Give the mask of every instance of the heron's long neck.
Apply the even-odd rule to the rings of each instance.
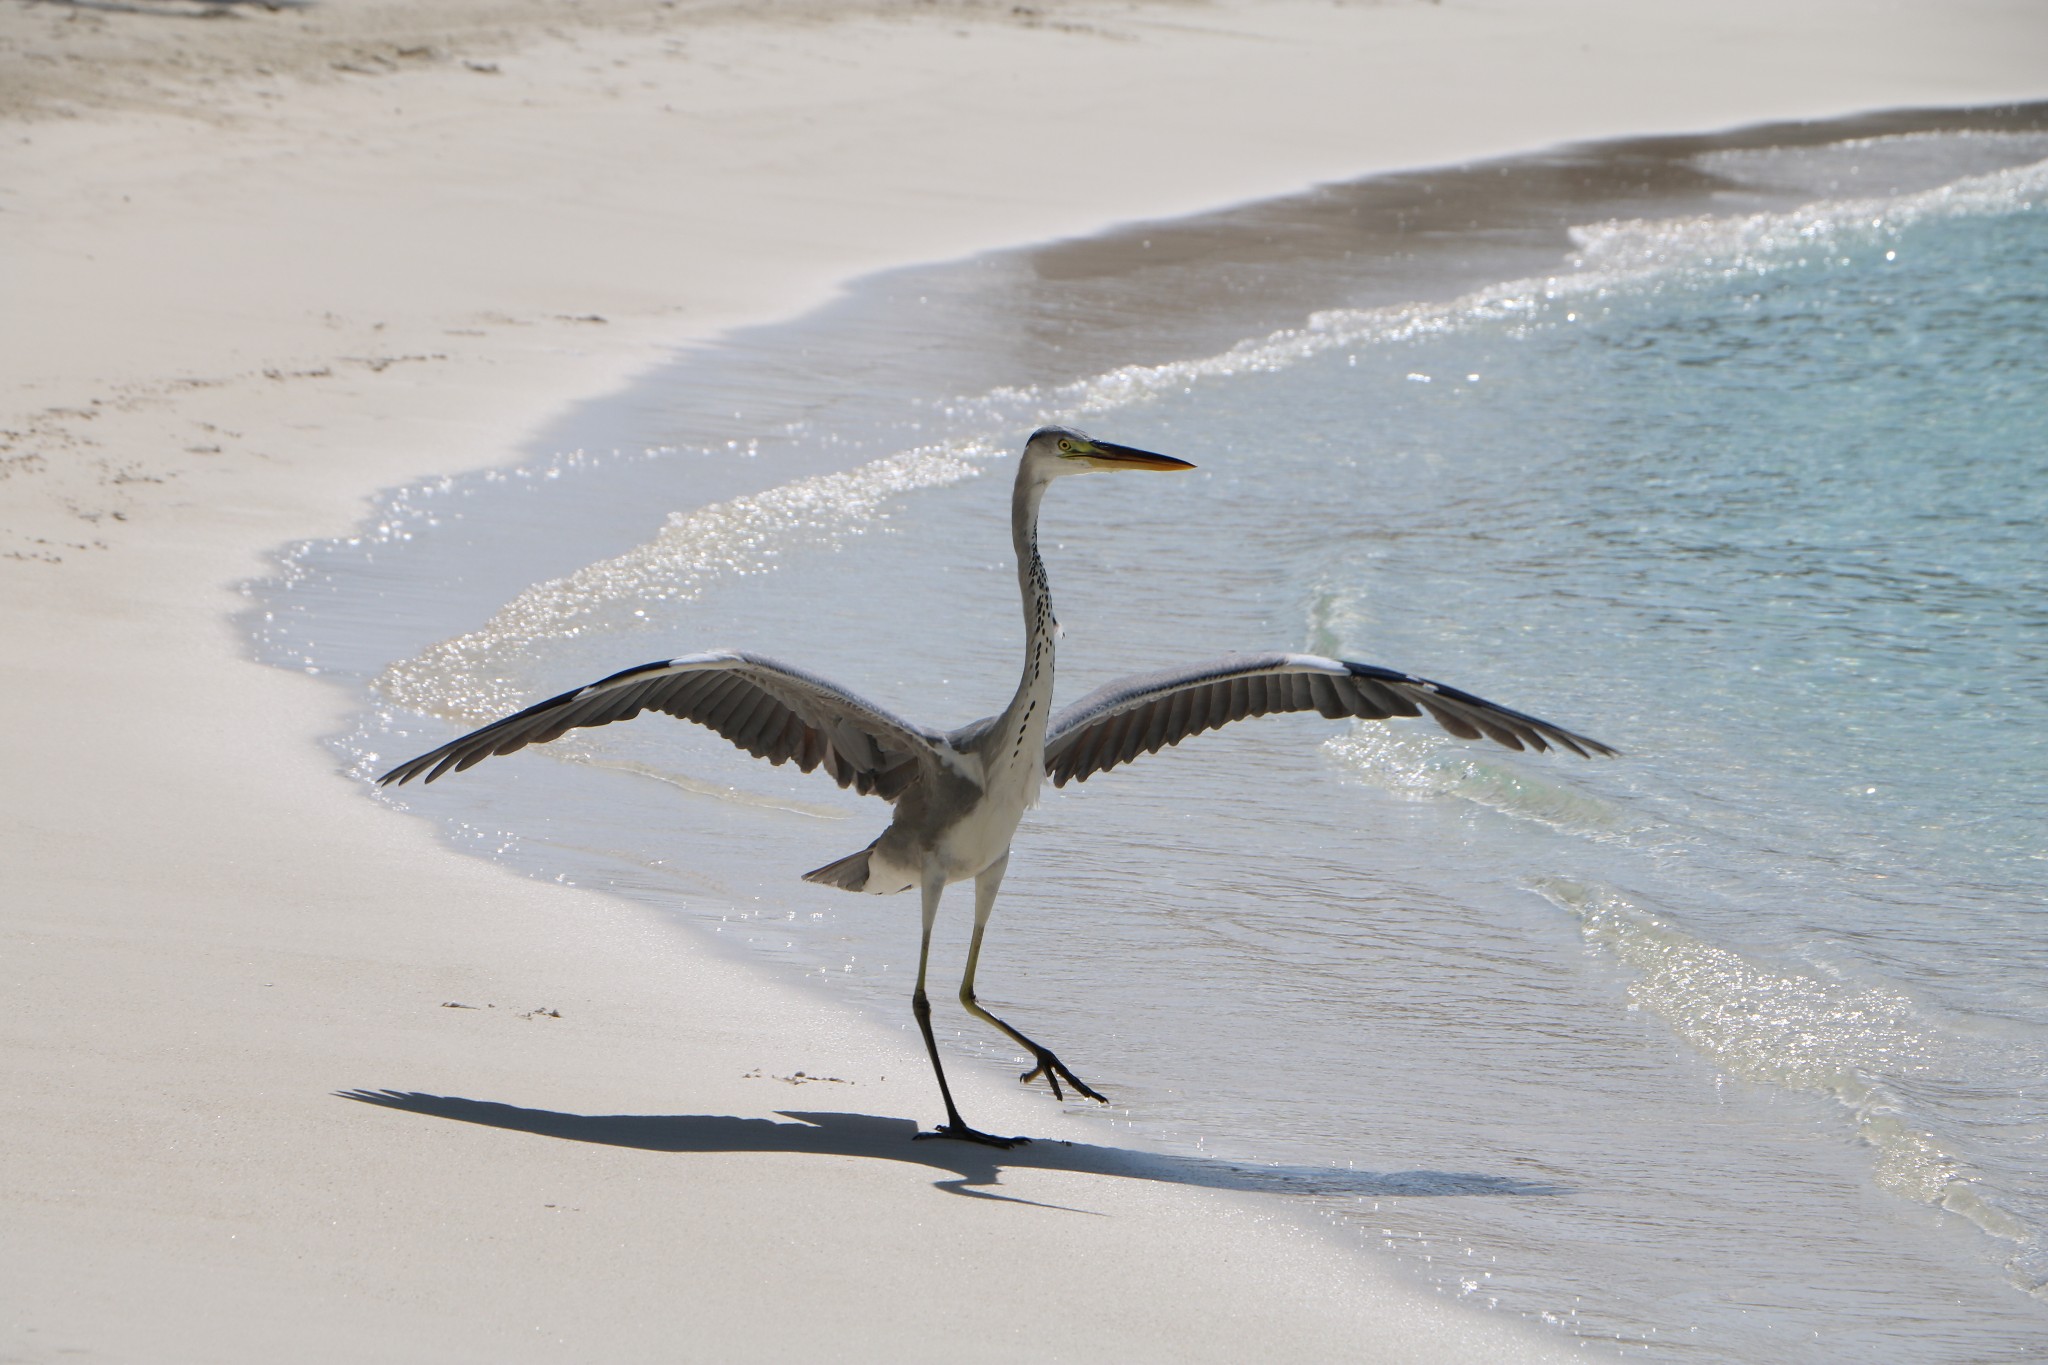
[[[1003,729],[1010,737],[1010,749],[1023,743],[1041,746],[1052,693],[1055,663],[1054,646],[1058,628],[1053,614],[1047,578],[1037,545],[1037,526],[1040,504],[1047,485],[1044,481],[1020,479],[1013,500],[1013,536],[1026,634],[1024,667],[1017,692],[1003,719]]]

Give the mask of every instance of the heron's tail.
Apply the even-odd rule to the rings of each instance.
[[[875,845],[871,844],[864,849],[804,874],[803,880],[855,892],[866,891],[869,878],[869,861]]]

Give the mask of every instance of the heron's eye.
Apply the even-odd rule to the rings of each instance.
[[[1074,447],[1071,441],[1063,438],[1059,442],[1059,450],[1063,453],[1072,453]]]

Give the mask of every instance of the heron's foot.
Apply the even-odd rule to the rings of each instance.
[[[1042,1077],[1046,1080],[1057,1100],[1065,1100],[1060,1083],[1063,1078],[1077,1094],[1104,1104],[1110,1103],[1104,1096],[1082,1081],[1052,1052],[1036,1044],[1027,1044],[1037,1064],[1034,1068],[1022,1074],[1019,1079],[1026,1084]]]
[[[1002,1149],[1007,1149],[1030,1143],[1031,1139],[1023,1136],[1005,1137],[988,1134],[971,1128],[962,1123],[943,1124],[928,1132],[921,1131],[915,1134],[913,1140],[948,1139],[967,1141]]]

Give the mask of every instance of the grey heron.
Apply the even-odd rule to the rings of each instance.
[[[966,1011],[1026,1049],[1035,1064],[1021,1080],[1045,1079],[1057,1100],[1064,1082],[1080,1095],[1107,1103],[1051,1051],[981,1006],[974,979],[983,940],[1019,822],[1048,778],[1057,786],[1087,778],[1238,719],[1311,710],[1331,719],[1428,715],[1455,737],[1492,740],[1513,749],[1562,747],[1583,757],[1614,754],[1607,745],[1445,685],[1375,665],[1301,654],[1247,654],[1117,679],[1053,715],[1055,620],[1036,534],[1042,498],[1055,478],[1099,470],[1185,471],[1186,461],[1094,439],[1069,428],[1048,425],[1030,436],[1019,462],[1012,500],[1012,529],[1026,634],[1023,670],[1015,695],[1002,712],[946,733],[924,728],[813,674],[750,651],[719,650],[642,664],[546,700],[396,766],[377,780],[382,786],[441,776],[577,728],[610,724],[653,710],[703,725],[757,757],[828,773],[841,787],[881,797],[895,808],[889,826],[865,848],[804,874],[807,881],[869,895],[921,891],[922,934],[912,1006],[948,1118],[930,1135],[1007,1147],[1025,1139],[992,1136],[967,1126],[952,1098],[933,1032],[926,983],[932,931],[945,887],[971,878],[975,891],[974,923],[958,997]]]

